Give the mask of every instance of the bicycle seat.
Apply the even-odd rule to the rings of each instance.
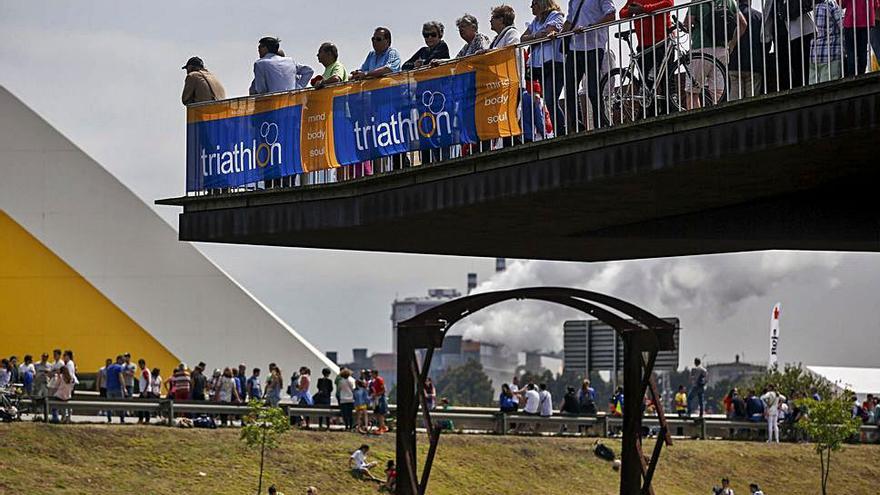
[[[614,32],[614,37],[620,39],[629,39],[632,35],[634,31],[632,30],[624,30],[626,31],[622,31],[615,33]]]

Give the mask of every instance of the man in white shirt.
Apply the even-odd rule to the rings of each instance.
[[[75,364],[73,360],[73,352],[70,350],[66,350],[63,354],[62,360],[64,366],[66,366],[73,381],[74,385],[80,384],[76,374],[76,369]]]
[[[151,383],[152,379],[151,372],[147,367],[144,359],[142,358],[138,360],[138,385],[139,397],[143,398],[147,398],[151,397]],[[146,423],[150,423],[150,414],[148,411],[138,412],[139,419],[138,424]]]
[[[264,37],[259,41],[258,50],[260,58],[253,65],[254,77],[249,90],[250,95],[302,89],[308,84],[314,71],[311,67],[297,64],[293,58],[284,56],[284,52],[280,50],[280,39],[269,37]]]
[[[540,396],[533,383],[529,383],[526,388],[525,397],[526,403],[524,409],[524,413],[527,415],[538,415],[539,411],[540,400]]]
[[[363,444],[349,457],[349,467],[355,476],[360,479],[366,479],[370,481],[382,482],[382,480],[374,476],[368,469],[376,465],[376,462],[367,462],[366,455],[369,450],[369,445]]]
[[[553,415],[552,395],[547,389],[546,383],[541,383],[539,386],[539,404],[538,409],[539,415],[543,418],[549,418]],[[537,424],[535,426],[535,432],[539,431],[541,425]]]
[[[511,384],[509,386],[512,393],[516,394],[518,393],[520,389],[518,376],[514,375],[516,376],[513,376]]]
[[[524,397],[525,403],[523,410],[523,414],[529,416],[538,416],[540,408],[540,394],[533,383],[529,383],[525,388],[525,390],[520,392],[520,396]],[[517,431],[523,431],[528,427],[528,423],[521,423],[517,425]],[[534,432],[536,431],[537,425],[533,423],[531,424]]]
[[[26,394],[31,396],[33,380],[35,373],[35,369],[32,356],[28,354],[24,356],[24,362],[19,367],[19,375],[20,379],[24,385]]]
[[[764,495],[764,493],[755,482],[749,485],[751,495]]]
[[[53,375],[59,372],[61,367],[63,367],[65,364],[62,359],[62,351],[59,349],[54,349],[53,352],[53,361],[51,367]]]
[[[541,417],[548,418],[552,416],[553,412],[552,401],[552,397],[551,393],[547,389],[546,384],[542,383],[538,385],[540,390],[539,395],[539,413]]]

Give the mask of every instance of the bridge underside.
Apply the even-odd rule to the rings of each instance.
[[[874,75],[730,104],[704,111],[680,114],[546,143],[536,143],[497,152],[345,183],[286,190],[164,200],[158,203],[185,206],[180,218],[180,240],[374,251],[592,261],[775,249],[880,251],[880,152],[880,76]]]

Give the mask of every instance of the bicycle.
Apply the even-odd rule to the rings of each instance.
[[[5,388],[0,389],[0,421],[5,422],[20,421],[22,411],[20,398],[17,390],[13,385]]]
[[[620,123],[635,121],[641,118],[685,110],[687,96],[684,90],[688,87],[703,87],[703,81],[694,76],[691,64],[696,60],[701,60],[711,67],[711,76],[724,82],[724,90],[717,99],[712,98],[711,92],[704,89],[697,94],[701,107],[714,105],[726,99],[727,89],[727,66],[709,53],[684,51],[682,39],[689,30],[673,15],[673,24],[668,29],[664,40],[639,52],[633,47],[632,38],[635,30],[631,29],[614,33],[614,37],[624,41],[629,51],[629,66],[612,68],[600,80],[600,89],[604,102],[601,108],[609,122]],[[647,57],[653,57],[655,61],[652,73],[644,74],[641,62]],[[656,46],[662,42],[665,52],[658,65],[655,55]]]

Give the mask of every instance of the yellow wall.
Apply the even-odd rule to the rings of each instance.
[[[94,373],[104,364],[104,360],[129,351],[134,359],[144,358],[149,368],[160,367],[163,377],[167,377],[179,360],[79,274],[0,209],[0,356],[18,355],[20,363],[24,354],[32,354],[37,361],[42,351],[50,353],[54,348],[71,349],[74,353],[74,360],[80,373]]]

